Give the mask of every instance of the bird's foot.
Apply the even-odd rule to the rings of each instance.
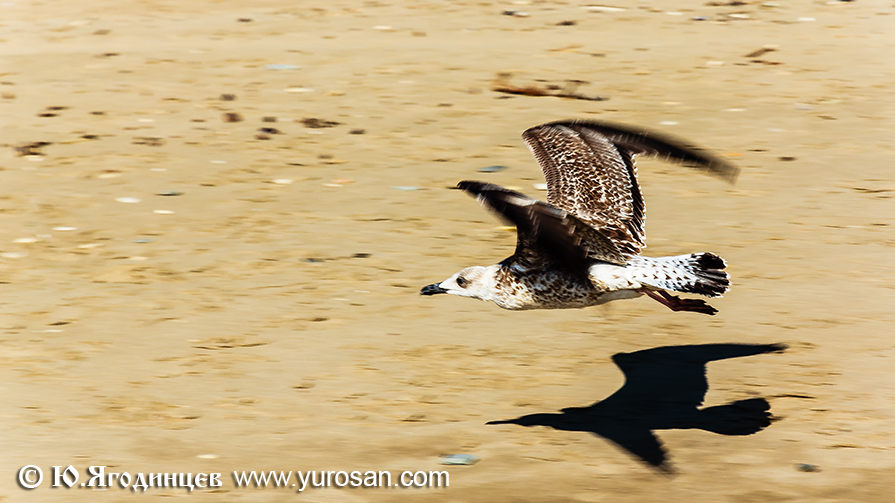
[[[655,291],[644,288],[639,290],[642,294],[643,293],[674,311],[689,311],[712,315],[716,314],[719,311],[702,300],[698,299],[685,299],[671,295],[664,291]]]

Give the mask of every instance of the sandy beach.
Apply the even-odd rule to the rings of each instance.
[[[889,500],[895,467],[895,199],[894,6],[883,1],[697,2],[661,0],[603,4],[583,2],[263,1],[42,2],[17,0],[0,3],[0,414],[0,501],[129,501],[141,497],[205,501],[636,502],[877,502]],[[464,193],[449,189],[465,178],[496,183],[544,199],[542,174],[519,135],[534,124],[573,118],[616,121],[677,135],[720,154],[742,168],[736,185],[658,159],[639,160],[639,176],[647,207],[647,256],[711,251],[727,259],[733,287],[723,298],[710,300],[718,315],[672,312],[645,297],[587,309],[513,312],[455,296],[421,297],[418,290],[467,266],[493,264],[513,253],[515,233]],[[788,344],[788,350],[710,361],[704,408],[764,398],[775,421],[752,435],[717,434],[703,429],[655,429],[675,474],[663,473],[629,450],[586,430],[485,423],[588,406],[613,395],[625,381],[612,355],[681,345],[689,356],[716,344]],[[449,471],[449,488],[236,488],[233,471]],[[151,488],[142,496],[123,488],[82,488],[90,465],[127,473],[221,473],[222,486],[208,489]],[[81,472],[75,488],[51,488],[53,465]],[[26,464],[43,469],[43,484],[29,491],[15,483]],[[445,454],[473,454],[474,465],[442,465]],[[507,87],[538,89],[545,95],[503,93]]]

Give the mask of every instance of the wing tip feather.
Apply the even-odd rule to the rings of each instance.
[[[561,126],[574,129],[578,127],[592,128],[601,133],[610,132],[630,137],[635,141],[652,141],[678,151],[676,159],[669,151],[665,153],[666,160],[705,171],[724,180],[732,185],[736,183],[741,169],[731,162],[704,148],[694,145],[687,141],[674,135],[634,125],[624,124],[610,121],[586,119],[567,119],[549,122],[528,128],[522,134],[523,140],[531,147],[532,143],[536,142],[538,132],[544,128]]]

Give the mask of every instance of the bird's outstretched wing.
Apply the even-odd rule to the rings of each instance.
[[[548,189],[547,203],[573,214],[611,239],[624,254],[638,254],[644,246],[644,229],[645,207],[638,183],[634,155],[646,155],[663,157],[667,160],[699,168],[733,182],[739,171],[733,164],[690,145],[678,138],[630,126],[598,121],[559,121],[532,127],[521,135],[538,162],[545,176]]]
[[[512,264],[527,270],[538,270],[560,265],[576,270],[585,270],[591,261],[597,260],[624,265],[625,259],[613,242],[598,231],[568,212],[520,193],[493,184],[475,181],[461,181],[457,187],[475,196],[480,203],[516,226],[517,232],[517,245]]]

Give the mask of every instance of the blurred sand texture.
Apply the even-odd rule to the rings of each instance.
[[[881,1],[644,1],[598,4],[578,1],[484,2],[382,1],[11,1],[0,2],[0,408],[0,501],[132,501],[131,490],[20,489],[14,479],[23,465],[68,466],[106,465],[111,472],[223,472],[224,485],[216,490],[153,489],[143,496],[197,501],[648,502],[876,502],[891,499],[895,468],[895,171],[895,5]],[[541,172],[518,136],[530,125],[567,118],[612,120],[673,133],[726,156],[743,168],[736,186],[649,158],[638,163],[646,203],[648,256],[712,251],[727,259],[734,285],[714,317],[672,312],[645,297],[582,310],[511,312],[465,298],[418,296],[418,289],[470,265],[489,265],[513,253],[515,234],[463,193],[447,189],[465,178],[493,182],[543,198]],[[778,421],[754,435],[728,436],[697,430],[657,430],[678,475],[665,476],[605,439],[583,432],[485,423],[590,404],[611,395],[624,381],[611,355],[659,347],[715,343],[788,343],[789,351],[709,362],[707,406],[764,396]],[[230,479],[232,470],[428,470],[449,469],[449,489],[240,489]],[[605,101],[495,93],[495,82],[603,97]],[[455,452],[480,456],[476,465],[443,467],[438,456]]]

